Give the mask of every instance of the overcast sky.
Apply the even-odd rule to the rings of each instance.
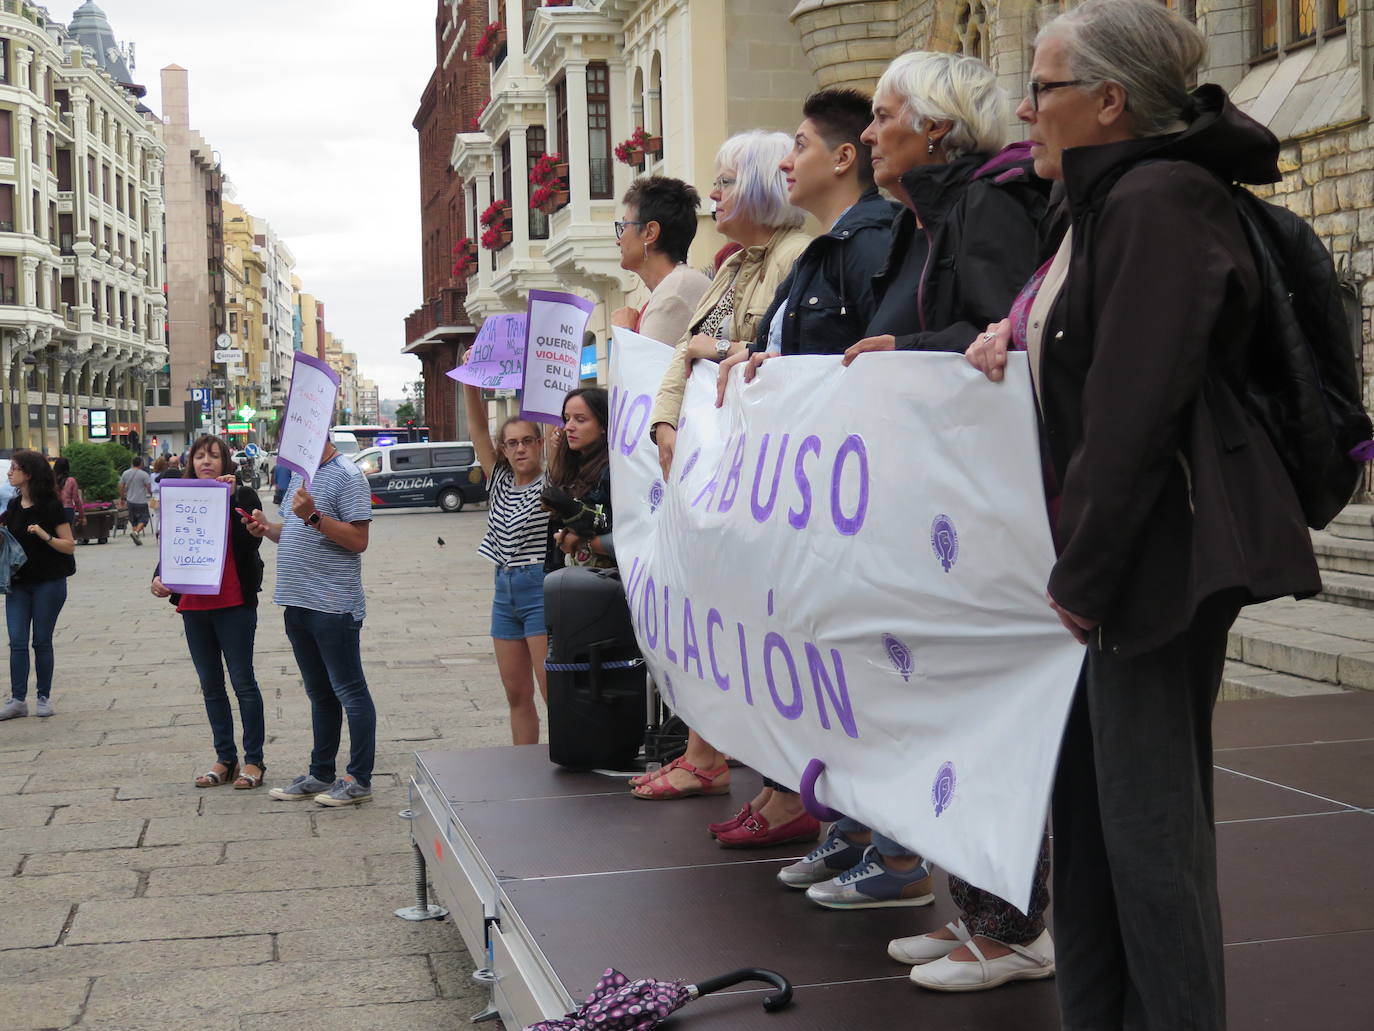
[[[326,327],[358,355],[363,376],[377,380],[383,397],[399,398],[402,383],[420,378],[420,361],[402,354],[405,316],[421,304],[417,134],[410,124],[434,64],[433,40],[434,0],[235,0],[227,4],[200,0],[97,0],[119,41],[136,45],[134,79],[148,87],[147,105],[161,115],[159,70],[175,62],[189,71],[191,123],[219,153],[237,202],[269,222],[294,253],[304,290],[326,302]],[[48,7],[53,17],[69,20],[81,0],[59,0]]]

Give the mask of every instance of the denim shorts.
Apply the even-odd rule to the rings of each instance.
[[[495,593],[492,608],[491,636],[496,639],[517,640],[548,634],[544,618],[543,593],[544,570],[542,562],[514,567],[498,567],[495,571]]]

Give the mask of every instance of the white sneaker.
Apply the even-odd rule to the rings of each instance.
[[[919,986],[936,991],[967,992],[990,989],[1014,980],[1029,980],[1047,978],[1056,973],[1052,941],[1047,929],[1034,942],[1024,946],[1001,943],[1012,950],[1008,955],[989,960],[972,940],[965,943],[976,959],[972,961],[957,961],[949,956],[912,968],[909,979]]]
[[[39,697],[36,702],[36,715],[39,717],[52,717],[55,713],[54,708],[49,698]]]
[[[26,700],[17,699],[11,696],[0,707],[0,721],[25,717],[29,714]]]
[[[956,936],[952,939],[935,938],[931,933],[891,940],[887,950],[890,957],[896,961],[910,965],[920,965],[943,958],[972,938],[962,920],[947,924],[946,928]]]

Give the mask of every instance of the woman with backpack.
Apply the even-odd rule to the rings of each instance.
[[[6,602],[6,617],[9,636],[11,696],[0,708],[0,721],[28,715],[27,693],[30,668],[30,646],[36,681],[36,713],[40,718],[55,715],[50,698],[55,664],[53,642],[54,627],[67,598],[67,578],[75,573],[74,555],[76,544],[69,520],[58,497],[53,472],[46,459],[36,451],[25,449],[11,455],[8,480],[17,491],[4,512],[3,525],[22,547],[28,559],[14,572]]]
[[[216,753],[216,763],[193,781],[196,788],[212,788],[231,782],[236,790],[249,790],[261,786],[266,766],[264,760],[265,723],[263,701],[253,667],[258,597],[263,579],[263,564],[259,554],[262,537],[251,535],[240,518],[230,517],[230,533],[225,545],[224,572],[219,593],[212,595],[180,595],[168,589],[160,579],[160,566],[155,570],[150,589],[154,597],[170,599],[182,617],[186,640],[200,683]],[[218,436],[203,435],[190,448],[189,466],[192,479],[212,479],[236,485],[235,471],[228,445]],[[250,486],[235,486],[231,506],[253,513],[261,508],[260,498]],[[242,767],[235,741],[233,714],[225,688],[225,666],[238,704],[242,730]]]
[[[1016,113],[1027,124],[1037,174],[1063,183],[1070,228],[1050,260],[1027,282],[1006,320],[989,326],[967,355],[992,380],[1001,380],[1008,346],[1027,349],[1040,407],[1057,558],[1048,583],[1048,603],[1088,652],[1064,734],[1053,797],[1055,913],[1061,1014],[1065,1026],[1180,1031],[1218,1031],[1225,1027],[1225,978],[1217,887],[1211,724],[1231,625],[1242,606],[1289,594],[1314,594],[1321,585],[1298,499],[1272,444],[1229,387],[1243,376],[1262,302],[1257,269],[1228,183],[1278,181],[1278,141],[1267,129],[1235,109],[1217,86],[1188,90],[1206,46],[1195,25],[1152,0],[1090,0],[1046,25],[1037,41],[1028,95]]]

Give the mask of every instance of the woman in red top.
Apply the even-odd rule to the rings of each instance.
[[[218,761],[194,782],[197,788],[216,787],[232,780],[236,790],[259,788],[266,768],[263,759],[265,728],[263,704],[253,667],[254,640],[257,622],[257,596],[261,588],[263,565],[258,553],[262,540],[249,534],[239,519],[231,518],[224,573],[218,595],[181,595],[173,593],[160,580],[160,565],[151,582],[151,593],[157,597],[170,598],[183,618],[186,641],[199,678]],[[229,448],[221,438],[205,434],[193,443],[189,461],[191,478],[235,482]],[[240,771],[236,749],[232,711],[225,688],[225,665],[238,703],[243,732],[243,765]],[[232,506],[253,512],[262,507],[259,497],[250,487],[237,487]]]

